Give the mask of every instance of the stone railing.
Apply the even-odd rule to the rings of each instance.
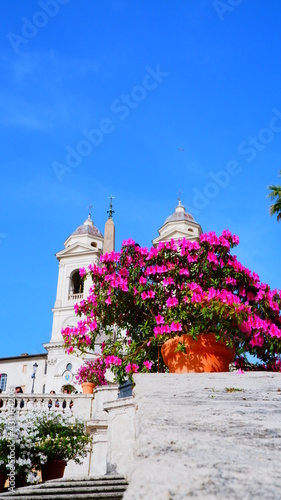
[[[76,294],[69,294],[68,296],[68,300],[82,300],[84,296],[84,294],[83,293],[80,293]]]
[[[72,461],[68,462],[65,472],[64,477],[69,478],[78,478],[82,476],[97,476],[104,475],[110,472],[126,473],[133,458],[132,453],[134,441],[134,415],[135,409],[132,397],[118,399],[118,385],[109,385],[96,388],[93,395],[81,394],[5,394],[0,394],[0,415],[5,416],[14,407],[16,415],[23,415],[30,411],[44,411],[68,413],[70,411],[73,417],[81,419],[85,422],[87,433],[93,435],[92,446],[81,466]]]
[[[4,394],[0,394],[0,413],[4,414],[10,410],[12,400],[12,405],[18,414],[23,414],[29,411],[48,411],[46,410],[60,412],[71,411],[73,415],[86,421],[92,417],[94,399],[92,395],[78,394],[15,394],[10,395]]]

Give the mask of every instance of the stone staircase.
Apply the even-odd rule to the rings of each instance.
[[[0,494],[0,500],[10,499],[23,500],[78,500],[109,499],[113,500],[122,499],[128,484],[125,478],[119,475],[106,475],[100,477],[73,479],[63,479],[46,481],[46,482],[15,489],[13,492],[9,491]]]

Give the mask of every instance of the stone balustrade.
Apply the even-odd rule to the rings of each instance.
[[[114,413],[115,406],[119,408],[124,405],[117,399],[118,389],[117,385],[100,386],[95,390],[93,395],[85,394],[0,394],[0,414],[5,416],[13,407],[17,415],[23,415],[30,411],[45,411],[66,413],[70,412],[76,418],[83,420],[85,423],[87,432],[93,435],[92,446],[83,462],[81,466],[72,461],[68,462],[64,476],[67,478],[75,478],[89,476],[105,475],[110,470],[117,469],[113,464],[115,460],[116,448],[115,444],[108,446],[108,428],[112,428],[111,418],[116,422],[116,413]],[[115,426],[113,431],[118,433],[118,428]],[[125,447],[124,449],[125,455],[127,443],[125,438]],[[107,411],[104,410],[104,405],[107,405]]]
[[[82,300],[84,296],[84,294],[83,293],[80,293],[76,294],[69,294],[68,296],[68,300]]]
[[[38,411],[48,411],[46,410],[57,412],[71,411],[74,417],[79,418],[85,421],[92,417],[94,399],[92,395],[78,394],[2,394],[0,396],[0,412],[3,413],[8,412],[12,401],[12,406],[15,406],[15,411],[19,414],[23,414],[27,412],[35,410]]]

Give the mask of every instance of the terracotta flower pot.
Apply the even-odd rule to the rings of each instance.
[[[3,492],[4,490],[5,483],[7,479],[7,474],[5,473],[0,473],[0,492]]]
[[[85,382],[87,383],[83,383],[81,384],[82,390],[82,392],[85,394],[93,394],[93,391],[95,387],[95,384],[90,382]]]
[[[66,463],[65,461],[61,460],[50,460],[43,464],[41,468],[42,476],[42,481],[45,481],[53,479],[58,479],[63,477],[65,468],[67,464]]]
[[[27,480],[25,474],[24,476],[20,476],[16,475],[15,478],[15,488],[19,488],[27,486]]]
[[[217,342],[214,334],[203,334],[199,336],[197,341],[193,340],[191,336],[185,334],[170,339],[164,343],[161,349],[161,352],[164,362],[169,369],[170,373],[188,373],[192,372],[196,373],[205,372],[229,372],[229,364],[233,361],[235,353],[234,349],[227,347],[225,343],[221,341]],[[174,352],[179,342],[184,343],[186,348],[186,353],[182,352]]]

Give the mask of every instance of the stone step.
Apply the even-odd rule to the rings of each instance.
[[[122,499],[128,484],[124,477],[115,475],[109,475],[93,478],[75,479],[66,479],[52,480],[41,483],[20,488],[0,494],[0,499],[32,500],[83,500],[98,499],[102,500],[108,498],[112,500]]]
[[[99,479],[93,478],[95,479],[89,479],[83,480],[79,479],[75,480],[76,479],[62,480],[50,480],[36,485],[38,489],[54,488],[55,487],[64,488],[81,487],[85,488],[86,487],[93,487],[105,486],[112,487],[112,485],[121,486],[127,486],[128,484],[125,478],[120,477],[116,478]]]
[[[124,492],[120,493],[112,492],[89,493],[65,494],[60,493],[59,490],[55,493],[45,495],[39,494],[31,496],[29,494],[23,495],[25,494],[19,494],[17,495],[9,493],[7,496],[1,496],[0,498],[4,500],[4,499],[8,498],[20,500],[30,500],[28,499],[37,500],[94,500],[92,499],[104,500],[108,499],[115,500],[122,500]]]

